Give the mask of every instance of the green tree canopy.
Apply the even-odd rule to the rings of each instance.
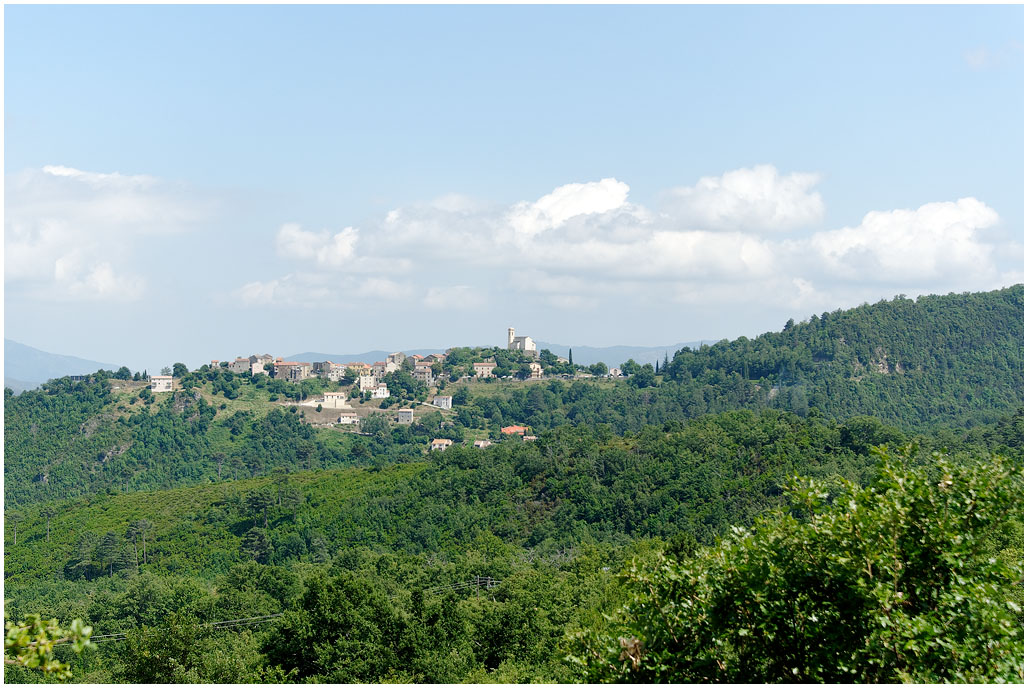
[[[960,464],[938,457],[935,465],[910,470],[911,452],[893,458],[880,449],[882,463],[879,478],[864,490],[848,482],[835,502],[827,505],[828,489],[817,481],[795,479],[789,489],[792,505],[759,520],[753,530],[735,528],[731,537],[685,561],[664,557],[651,566],[634,563],[625,576],[633,595],[621,613],[621,623],[601,635],[580,634],[573,658],[588,681],[675,682],[1023,682],[1022,565],[1000,555],[996,534],[1022,521],[1022,469],[1019,462],[1001,456]]]

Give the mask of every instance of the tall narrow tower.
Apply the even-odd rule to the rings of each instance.
[[[512,327],[508,327],[508,347],[509,350],[514,342],[515,333],[515,329]]]

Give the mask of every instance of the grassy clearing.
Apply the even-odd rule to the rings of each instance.
[[[217,409],[215,420],[221,420],[239,411],[249,412],[259,415],[266,414],[275,403],[269,401],[270,393],[253,385],[245,385],[240,388],[240,394],[236,399],[230,400],[221,395],[214,395],[211,391],[212,387],[210,383],[206,383],[201,387],[197,388],[200,392],[203,399]],[[225,405],[224,410],[221,405]]]

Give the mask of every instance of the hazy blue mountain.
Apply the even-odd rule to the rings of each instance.
[[[407,355],[419,354],[424,356],[433,353],[443,353],[444,349],[437,348],[433,349],[416,349],[394,350],[390,351],[380,350],[371,351],[358,354],[333,354],[314,352],[305,352],[284,357],[284,359],[291,361],[311,362],[322,361],[331,361],[337,363],[359,362],[372,364],[380,361],[384,361],[386,356],[396,351],[402,351]]]
[[[50,379],[70,375],[78,375],[95,372],[100,369],[116,370],[120,366],[88,360],[73,356],[50,353],[8,339],[4,339],[4,371],[5,387],[10,387],[17,392],[33,388]]]
[[[574,363],[582,365],[589,365],[599,362],[604,362],[609,368],[619,366],[630,358],[641,364],[663,362],[666,352],[670,361],[677,351],[687,346],[694,348],[699,347],[701,343],[712,344],[716,339],[706,339],[708,340],[680,343],[663,346],[626,346],[622,345],[605,347],[596,347],[577,345],[556,344],[539,341],[536,343],[540,349],[548,349],[558,356],[567,357],[570,348]]]
[[[4,379],[4,387],[12,389],[15,395],[27,390],[33,389],[39,385],[39,383],[19,380],[5,376]]]

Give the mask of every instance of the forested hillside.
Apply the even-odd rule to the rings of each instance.
[[[491,381],[491,385],[450,382],[446,393],[454,395],[454,415],[425,417],[412,426],[374,426],[367,437],[309,427],[303,410],[280,403],[338,387],[312,379],[299,385],[209,369],[182,377],[183,390],[159,401],[125,387],[112,394],[110,385],[121,382],[99,373],[88,381],[54,380],[37,391],[5,395],[5,495],[9,502],[27,504],[65,496],[162,488],[264,474],[276,468],[294,470],[405,461],[423,454],[431,438],[499,437],[502,426],[524,423],[537,431],[568,425],[608,424],[616,434],[735,409],[783,409],[805,417],[810,411],[838,421],[865,414],[908,431],[966,428],[1017,414],[1023,403],[1023,290],[1021,285],[995,292],[895,300],[829,314],[758,337],[680,351],[655,375],[652,367],[627,362],[628,380]],[[389,410],[426,399],[426,388],[403,373],[394,373],[396,395],[381,405]],[[447,359],[457,376],[480,354],[459,347]]]
[[[618,437],[606,429],[566,428],[543,434],[535,444],[511,439],[486,449],[454,448],[421,461],[376,468],[301,472],[162,491],[95,496],[58,503],[48,519],[47,506],[25,509],[7,522],[5,588],[15,615],[31,610],[65,618],[81,616],[101,633],[130,632],[129,641],[102,643],[77,670],[80,680],[227,681],[317,678],[322,681],[570,680],[575,675],[563,659],[566,631],[597,627],[628,593],[614,576],[638,556],[652,559],[660,549],[686,557],[784,502],[783,488],[795,474],[818,478],[830,499],[873,479],[878,469],[869,447],[883,443],[898,448],[912,438],[867,418],[843,424],[771,410],[732,412]],[[991,451],[1019,457],[1021,419],[960,436],[924,437],[906,464],[933,466],[933,448],[946,444],[964,459]],[[285,612],[274,625],[234,636],[228,658],[213,648],[226,633],[190,625]],[[308,652],[323,637],[340,639],[326,657]],[[995,548],[1014,548],[1021,533],[1008,531]],[[497,587],[466,586],[478,576],[497,579]],[[167,666],[144,661],[143,653],[166,658]],[[355,652],[361,663],[340,662]]]
[[[695,350],[687,348],[677,353],[665,372],[670,379],[681,382],[723,376],[760,381],[788,399],[790,409],[816,408],[836,418],[865,413],[902,427],[913,428],[948,422],[966,425],[991,421],[1021,407],[1024,376],[1024,286],[1018,285],[987,293],[922,296],[915,301],[901,297],[849,310],[822,314],[800,323],[788,322],[782,332],[722,342]]]
[[[1023,363],[1022,286],[990,293],[893,300],[788,324],[782,332],[681,351],[657,367],[625,361],[626,379],[596,378],[544,352],[548,380],[524,380],[522,354],[491,352],[511,378],[475,381],[461,376],[489,350],[454,348],[436,374],[453,409],[423,404],[432,392],[404,369],[388,374],[392,398],[370,401],[347,380],[293,383],[206,366],[193,373],[176,364],[176,391],[156,394],[126,369],[52,381],[35,391],[5,394],[5,594],[12,619],[35,614],[92,625],[97,647],[75,656],[67,643],[54,652],[72,663],[75,682],[277,682],[860,681],[1018,681],[1022,680]],[[336,413],[313,406],[324,392],[345,390],[362,413],[360,433],[331,424]],[[6,682],[39,681],[38,670],[6,668]],[[500,430],[515,423],[530,427],[532,440]],[[414,423],[396,423],[399,407],[415,407]],[[427,451],[434,437],[456,441],[442,453]]]

